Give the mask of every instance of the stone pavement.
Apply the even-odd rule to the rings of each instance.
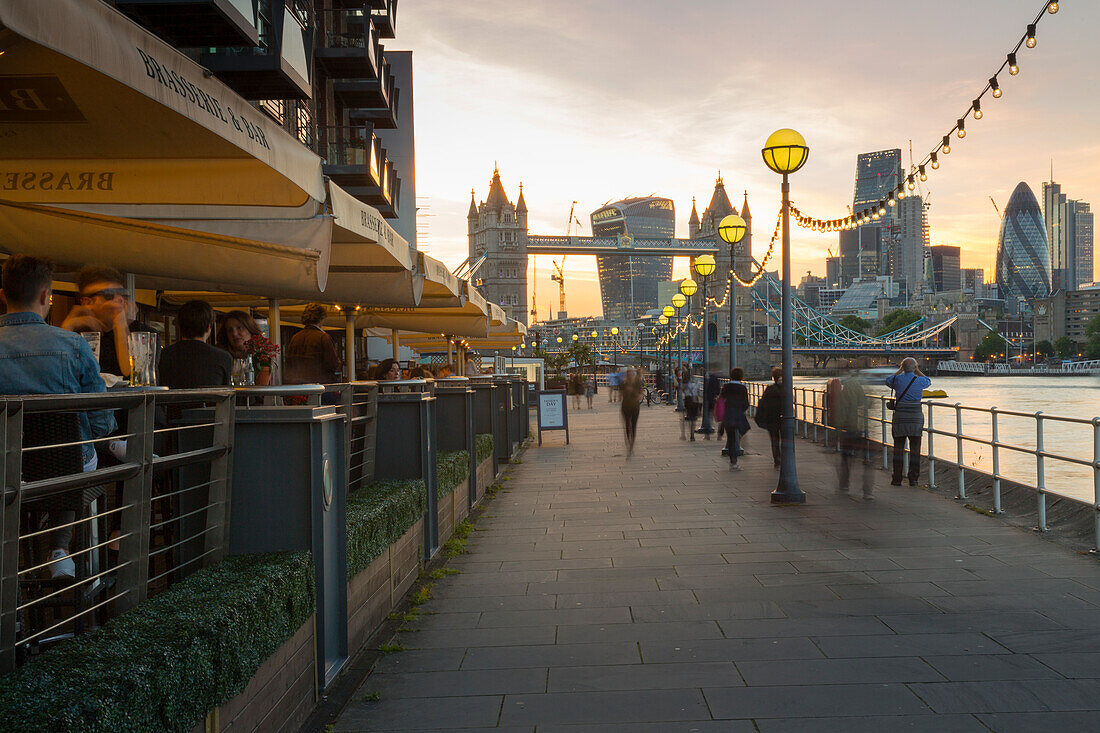
[[[743,472],[730,473],[715,441],[681,442],[674,414],[669,407],[642,408],[636,453],[626,459],[617,411],[603,399],[595,411],[570,414],[572,445],[556,432],[529,448],[471,535],[468,553],[450,563],[462,573],[439,580],[422,616],[399,639],[408,650],[385,656],[335,724],[338,731],[664,731],[783,732],[1099,730],[1100,722],[1100,566],[1097,561],[916,488],[889,487],[886,473],[875,471],[877,501],[868,503],[835,494],[833,457],[806,440],[797,443],[801,484],[810,497],[806,506],[778,508],[768,502],[776,477],[762,430],[748,434]]]

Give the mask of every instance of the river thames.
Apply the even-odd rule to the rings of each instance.
[[[956,424],[955,402],[967,407],[991,408],[1028,413],[1042,412],[1045,417],[1067,417],[1089,421],[1100,414],[1100,377],[933,377],[933,389],[946,390],[948,397],[928,400],[933,406],[932,424],[938,430],[954,432]],[[1043,420],[1044,451],[1087,461],[1093,460],[1093,425]],[[1093,501],[1093,471],[1089,468],[1048,457],[1044,460],[1047,490],[1088,502]],[[1000,443],[1032,449],[1036,446],[1036,421],[1034,417],[1017,417],[1000,414],[997,419]],[[1034,455],[1001,447],[1000,452],[1000,473],[1005,478],[1032,486],[1036,485],[1036,459]],[[992,447],[964,440],[964,460],[968,466],[987,473],[993,473]],[[991,436],[991,414],[963,410],[963,433],[987,441]],[[934,456],[954,463],[957,456],[957,443],[953,436],[936,435],[931,442]],[[797,378],[796,387],[823,387],[826,378]],[[886,394],[890,391],[876,378],[868,389],[869,394]],[[871,423],[870,436],[880,441],[882,433],[879,423]],[[949,479],[941,472],[938,483]],[[928,450],[928,435],[922,449]]]

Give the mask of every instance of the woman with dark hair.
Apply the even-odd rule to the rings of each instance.
[[[399,362],[391,358],[387,358],[381,362],[372,370],[370,378],[377,381],[394,381],[401,378],[401,371]]]
[[[325,305],[317,303],[310,303],[303,309],[301,317],[304,328],[292,337],[286,349],[286,369],[284,381],[287,384],[329,384],[339,381],[341,370],[341,363],[334,344],[330,336],[321,329],[320,325],[329,314]]]
[[[216,345],[229,352],[235,361],[249,359],[251,355],[248,344],[253,337],[264,334],[254,319],[248,312],[241,310],[236,310],[225,313],[222,317],[216,340]],[[255,380],[256,384],[263,385],[275,383],[274,376],[275,366],[273,362],[268,371],[257,374]]]
[[[758,401],[755,418],[757,425],[767,431],[770,438],[774,467],[779,469],[781,458],[781,423],[784,410],[781,389],[783,368],[778,366],[773,368],[771,374],[774,383],[767,386]]]

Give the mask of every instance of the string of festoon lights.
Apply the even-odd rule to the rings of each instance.
[[[792,203],[791,215],[799,226],[819,232],[832,232],[849,229],[880,219],[888,210],[915,190],[918,181],[926,181],[930,170],[939,170],[942,158],[952,153],[952,134],[961,140],[967,136],[966,119],[981,120],[984,115],[982,100],[987,94],[998,100],[1003,94],[999,81],[1006,68],[1009,75],[1014,76],[1020,72],[1018,54],[1022,48],[1034,49],[1037,44],[1037,26],[1046,14],[1056,14],[1060,3],[1056,0],[1045,0],[1041,9],[1033,21],[1026,26],[1025,32],[962,115],[932,150],[919,163],[911,165],[908,173],[886,197],[877,203],[843,217],[830,219],[820,219],[805,214]]]
[[[774,253],[776,243],[780,240],[782,217],[782,209],[780,209],[768,249],[760,263],[758,270],[748,279],[743,279],[731,268],[727,278],[724,294],[720,300],[711,297],[707,298],[708,304],[717,309],[724,309],[730,295],[733,279],[736,279],[744,287],[753,287],[765,273],[768,264]]]

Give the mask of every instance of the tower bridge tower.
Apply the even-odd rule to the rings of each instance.
[[[483,202],[477,204],[475,191],[471,191],[471,200],[468,215],[468,235],[469,255],[472,261],[487,253],[487,258],[474,275],[474,284],[486,299],[503,307],[509,317],[526,324],[528,216],[521,183],[517,202],[513,205],[505,192],[498,169],[494,168],[488,196]]]
[[[694,199],[692,211],[689,221],[689,239],[712,239],[719,246],[715,257],[716,267],[710,283],[710,296],[719,300],[725,291],[725,282],[731,268],[730,248],[717,233],[721,219],[731,214],[738,214],[745,220],[747,227],[746,235],[734,248],[732,267],[740,277],[747,278],[753,270],[752,255],[752,219],[748,203],[746,190],[740,212],[732,205],[725,188],[723,179],[719,171],[711,198],[701,217],[698,215]],[[744,287],[734,281],[733,287],[738,307],[738,339],[743,343],[751,338],[750,310],[751,296]],[[721,342],[728,338],[729,328],[729,308],[716,309],[710,308],[711,322],[716,326],[716,330],[708,326],[711,339]],[[693,311],[702,313],[701,300],[694,298]]]

